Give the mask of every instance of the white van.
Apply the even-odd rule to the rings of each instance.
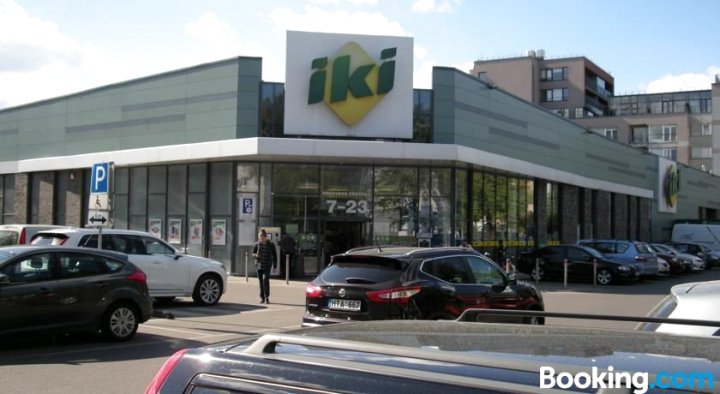
[[[704,244],[713,250],[720,250],[720,224],[682,224],[678,223],[673,226],[672,237],[672,242],[691,242]]]
[[[31,239],[37,232],[46,230],[64,228],[68,228],[65,226],[38,224],[9,224],[5,225],[0,225],[0,246],[5,246],[29,244]]]

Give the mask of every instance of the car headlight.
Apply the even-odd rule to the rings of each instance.
[[[619,266],[618,269],[620,271],[630,271],[630,267],[626,266]]]

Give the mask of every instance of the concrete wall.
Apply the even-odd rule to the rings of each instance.
[[[261,58],[236,58],[116,84],[46,101],[0,111],[0,162],[97,152],[258,136],[259,92],[261,77]]]

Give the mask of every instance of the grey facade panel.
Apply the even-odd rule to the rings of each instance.
[[[81,154],[112,150],[197,142],[258,136],[259,91],[261,79],[261,58],[236,58],[111,85],[55,99],[0,111],[0,162],[52,156]]]
[[[654,189],[655,180],[645,170],[654,158],[638,150],[586,132],[584,128],[497,89],[492,89],[479,80],[453,69],[435,68],[433,75],[435,104],[437,108],[454,107],[456,116],[454,124],[436,116],[435,133],[435,142],[460,143],[475,148],[535,163],[563,171],[571,171],[579,175],[609,182],[648,189]],[[623,171],[609,171],[610,163],[606,160],[602,163],[587,157],[586,152],[598,158],[607,158],[622,162]],[[501,135],[498,130],[510,132]],[[436,115],[443,114],[436,109]],[[473,100],[468,103],[461,100]]]

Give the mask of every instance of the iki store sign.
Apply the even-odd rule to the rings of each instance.
[[[413,81],[413,38],[315,33],[288,31],[287,36],[287,48],[285,96],[285,134],[302,135],[392,138],[412,139]]]

